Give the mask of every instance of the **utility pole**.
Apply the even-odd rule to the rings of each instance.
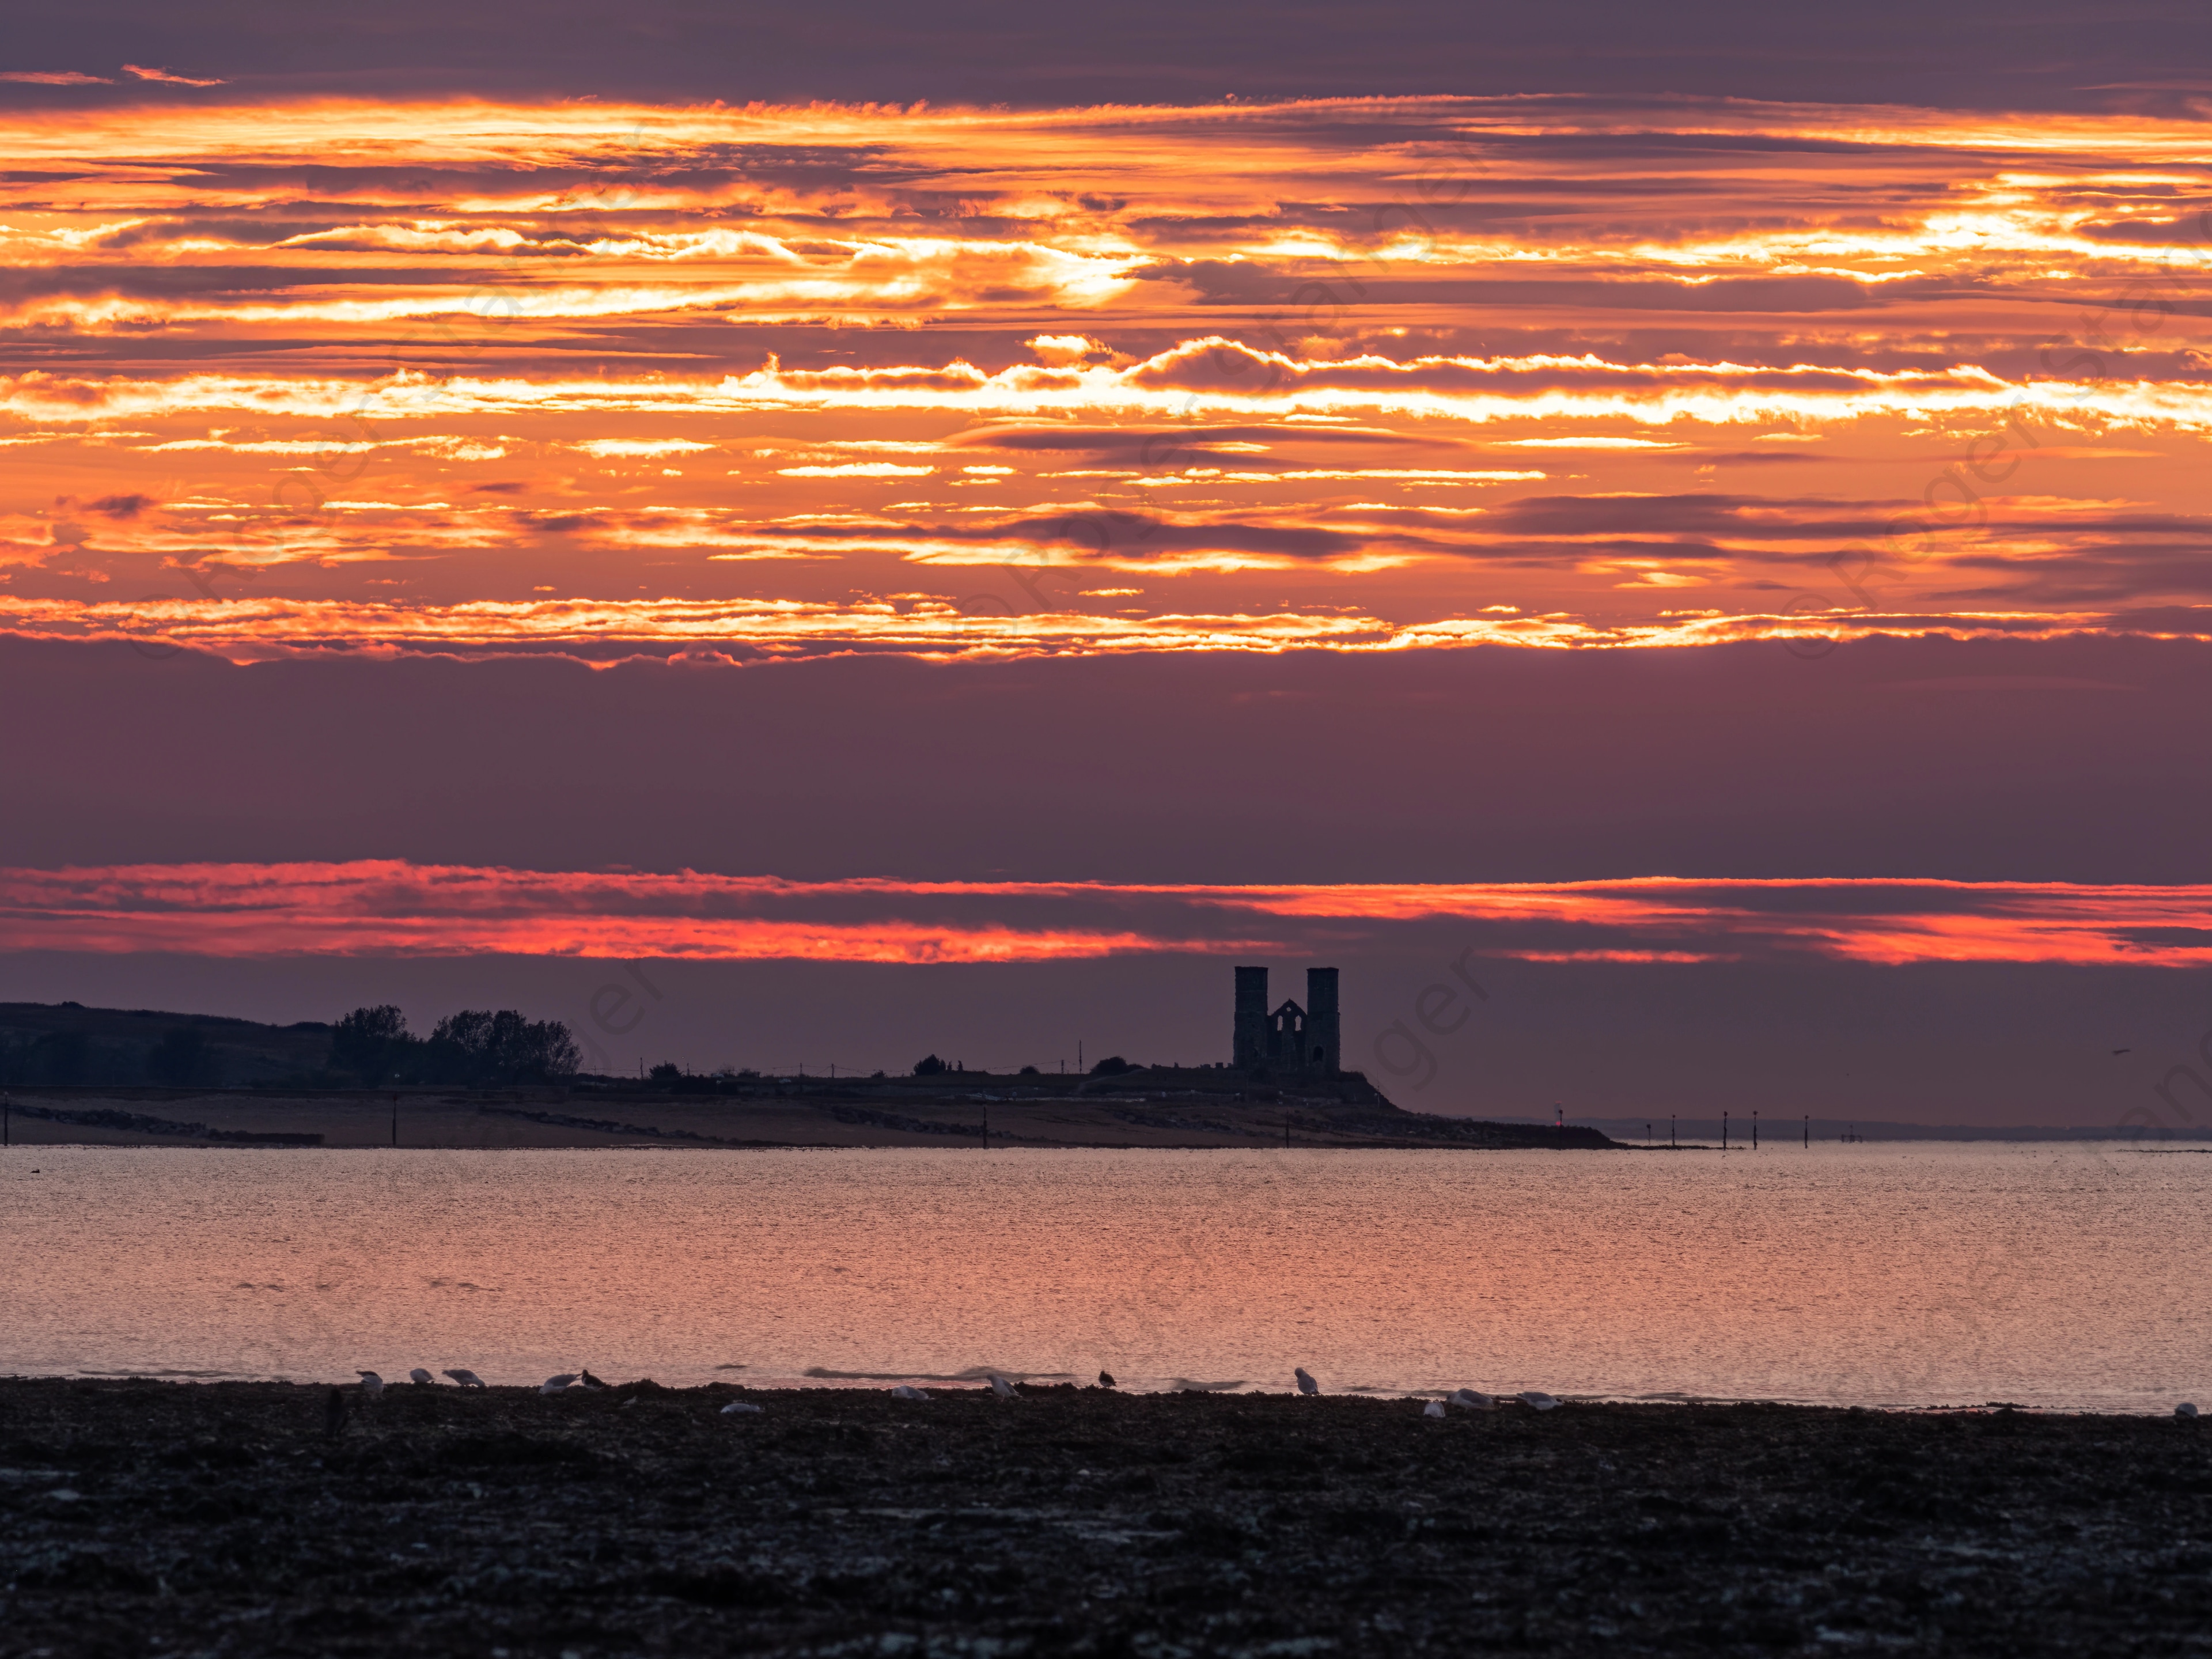
[[[1757,1150],[1759,1146],[1759,1133],[1758,1112],[1755,1108],[1753,1112],[1753,1149]]]
[[[1728,1150],[1729,1119],[1729,1115],[1725,1109],[1723,1114],[1723,1150]]]
[[[1806,1115],[1804,1121],[1804,1133],[1803,1146],[1805,1149],[1809,1149],[1809,1115]]]

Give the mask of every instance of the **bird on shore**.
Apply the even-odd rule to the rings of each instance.
[[[1423,1414],[1425,1418],[1441,1419],[1446,1416],[1446,1410],[1443,1403],[1440,1401],[1429,1401],[1425,1407]]]
[[[446,1369],[442,1373],[463,1389],[483,1389],[489,1386],[475,1373],[467,1368]]]
[[[361,1370],[357,1373],[361,1379],[360,1387],[364,1396],[373,1399],[380,1396],[385,1386],[383,1380],[378,1373],[371,1370]]]
[[[1448,1397],[1449,1403],[1470,1410],[1490,1410],[1495,1408],[1497,1402],[1494,1397],[1462,1387]]]
[[[758,1414],[763,1413],[764,1407],[759,1405],[742,1401],[735,1401],[720,1408],[720,1414]]]
[[[1539,1412],[1546,1412],[1557,1407],[1562,1403],[1559,1399],[1541,1391],[1530,1390],[1522,1392],[1516,1397]]]
[[[993,1372],[989,1378],[990,1387],[995,1396],[1002,1400],[1012,1400],[1019,1397],[1013,1385],[1006,1377]]]
[[[1098,1382],[1101,1387],[1110,1389],[1116,1386],[1115,1380],[1110,1373],[1102,1369],[1098,1375]]]
[[[1316,1396],[1322,1392],[1316,1381],[1304,1367],[1297,1367],[1293,1370],[1297,1388],[1302,1395]]]
[[[604,1381],[594,1376],[586,1368],[579,1374],[578,1381],[584,1389],[593,1390],[604,1390],[609,1386]]]
[[[2198,1407],[2193,1402],[2183,1402],[2176,1407],[2175,1414],[2176,1418],[2189,1420],[2195,1420],[2199,1417]]]
[[[913,1386],[902,1384],[894,1388],[890,1392],[893,1398],[907,1401],[928,1402],[933,1398],[925,1391]]]
[[[415,1384],[420,1386],[434,1386],[434,1378],[428,1370],[419,1367],[411,1369],[409,1378]]]
[[[568,1390],[579,1381],[576,1374],[559,1374],[546,1380],[541,1386],[539,1392],[544,1395],[554,1395]]]

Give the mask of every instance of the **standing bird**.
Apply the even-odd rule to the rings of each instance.
[[[1006,1377],[993,1372],[989,1378],[990,1387],[995,1396],[1002,1400],[1011,1400],[1019,1398],[1013,1386]]]
[[[365,1397],[372,1399],[380,1396],[385,1386],[383,1380],[378,1373],[371,1370],[361,1370],[357,1373],[361,1379],[360,1388]]]
[[[580,1372],[579,1378],[581,1386],[587,1389],[597,1390],[604,1390],[609,1386],[595,1376],[586,1368]]]
[[[1110,1373],[1102,1369],[1098,1375],[1098,1383],[1102,1387],[1111,1390],[1116,1386],[1115,1380]]]
[[[434,1380],[432,1375],[428,1370],[418,1367],[411,1370],[410,1373],[410,1381],[415,1384],[420,1386],[434,1386]]]
[[[539,1392],[544,1395],[554,1395],[568,1390],[578,1380],[576,1374],[561,1374],[549,1378],[541,1386]]]
[[[1446,1416],[1446,1410],[1443,1403],[1440,1401],[1430,1401],[1425,1407],[1423,1414],[1425,1418],[1441,1419]]]
[[[1540,1413],[1558,1407],[1563,1402],[1545,1392],[1530,1390],[1521,1393],[1517,1397]]]
[[[1321,1393],[1317,1381],[1301,1366],[1295,1370],[1295,1377],[1299,1392],[1304,1395],[1316,1396]]]
[[[443,1374],[465,1389],[483,1389],[488,1386],[475,1372],[465,1368],[444,1370]]]

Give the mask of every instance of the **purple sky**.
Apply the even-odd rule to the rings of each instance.
[[[1346,1051],[1407,1106],[1487,1115],[1771,1112],[1933,1122],[2118,1123],[2179,1065],[2207,1072],[2212,617],[2204,446],[2212,429],[2212,14],[2197,6],[1024,7],[125,4],[98,0],[14,22],[0,51],[8,240],[0,262],[0,999],[167,1006],[291,1021],[392,1000],[423,1024],[455,1005],[514,1004],[583,1025],[623,951],[396,950],[305,920],[289,949],[225,945],[211,898],[204,946],[26,896],[53,872],[407,864],[496,872],[698,873],[807,883],[1496,886],[1676,877],[1808,884],[1870,878],[2027,885],[2027,921],[1960,910],[1957,943],[1769,948],[1717,901],[1681,937],[1528,938],[1474,908],[1269,934],[1279,996],[1322,956],[1345,970]],[[1009,899],[918,921],[910,891],[881,949],[778,955],[765,933],[643,968],[665,994],[605,1048],[611,1064],[903,1066],[929,1049],[975,1065],[1226,1058],[1230,966],[1253,935],[1066,947],[1058,919],[1000,963],[977,940],[1029,926]],[[1375,1043],[1470,948],[1492,996],[1412,1074],[1382,1076]],[[2103,904],[2109,925],[2086,944],[2059,918]],[[957,947],[931,959],[908,935],[942,921]]]

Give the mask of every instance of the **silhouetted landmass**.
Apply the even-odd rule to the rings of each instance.
[[[645,1079],[581,1074],[568,1028],[511,1011],[465,1011],[439,1021],[428,1039],[413,1035],[398,1008],[359,1007],[336,1022],[275,1027],[246,1021],[64,1005],[0,1005],[0,1082],[18,1092],[21,1140],[353,1146],[681,1145],[732,1147],[772,1146],[1604,1148],[1615,1144],[1589,1127],[1512,1125],[1401,1111],[1356,1072],[1329,1079],[1236,1072],[1224,1066],[1157,1067],[1109,1055],[1083,1073],[988,1074],[929,1055],[908,1075],[823,1079],[736,1071],[702,1077],[664,1061]],[[135,1109],[151,1103],[190,1101],[191,1116]]]
[[[159,1012],[95,1009],[66,1004],[0,1004],[0,1086],[149,1087],[179,1090],[282,1085],[325,1089],[389,1085],[487,1087],[560,1081],[577,1071],[577,1046],[562,1022],[530,1020],[516,1011],[462,1011],[440,1021],[428,1038],[414,1036],[397,1007],[358,1008],[335,1023],[306,1022],[281,1027],[237,1019]]]
[[[56,1005],[0,1003],[0,1085],[157,1085],[191,1088],[238,1086],[266,1079],[310,1076],[325,1071],[332,1028],[319,1021],[279,1026],[240,1019],[157,1011],[98,1009],[66,1002]]]
[[[1981,1409],[1896,1413],[1729,1405],[1522,1405],[1427,1419],[1419,1400],[1037,1388],[1009,1402],[969,1386],[905,1403],[880,1390],[670,1389],[641,1381],[594,1393],[388,1385],[377,1401],[323,1384],[0,1381],[0,1618],[9,1652],[432,1655],[998,1655],[1008,1659],[1213,1659],[1868,1651],[2038,1656],[2193,1653],[2212,1619],[2212,1443],[2194,1422]]]

